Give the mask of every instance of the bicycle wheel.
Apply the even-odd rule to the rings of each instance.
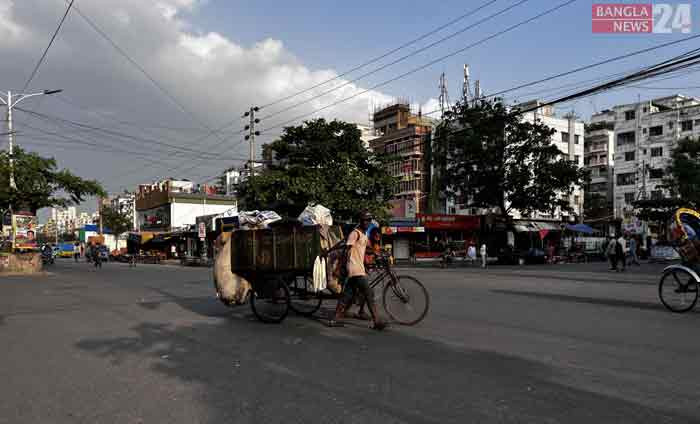
[[[662,275],[659,285],[659,293],[660,299],[664,306],[673,312],[680,313],[685,312],[693,308],[698,299],[698,284],[694,277],[689,273],[681,269],[670,269]]]
[[[267,323],[279,323],[284,320],[288,313],[290,306],[290,295],[288,287],[280,278],[276,280],[259,284],[257,288],[253,290],[250,296],[250,302],[252,311],[260,321]]]
[[[317,312],[320,308],[322,303],[322,298],[318,294],[313,292],[313,281],[308,277],[295,277],[289,281],[288,286],[290,293],[290,308],[296,313],[305,316],[310,316]]]
[[[403,325],[414,325],[423,320],[427,314],[430,302],[428,292],[421,282],[415,278],[408,276],[398,276],[396,285],[389,283],[385,285],[382,298],[385,311],[393,321]]]

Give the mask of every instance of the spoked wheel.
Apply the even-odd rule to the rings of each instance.
[[[698,284],[694,277],[686,271],[681,269],[671,269],[664,273],[659,284],[659,293],[660,299],[666,308],[674,312],[680,313],[688,311],[694,307],[698,299]]]
[[[252,311],[260,321],[267,323],[279,323],[284,320],[289,311],[290,305],[290,293],[286,284],[280,278],[272,281],[260,283],[250,294],[250,302]]]
[[[322,298],[318,294],[313,292],[313,281],[308,277],[295,277],[289,281],[288,286],[290,293],[290,306],[293,311],[304,316],[310,316],[317,312],[320,308],[322,303]]]
[[[420,281],[410,276],[397,276],[398,280],[396,286],[390,283],[385,285],[383,293],[383,305],[386,312],[392,320],[403,325],[415,325],[424,319],[428,311],[430,302],[428,292]]]

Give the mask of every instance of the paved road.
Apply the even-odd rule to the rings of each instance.
[[[99,272],[83,264],[60,261],[47,277],[5,277],[0,283],[0,423],[458,423],[621,423],[700,422],[700,313],[674,315],[660,308],[655,291],[659,266],[645,266],[624,274],[608,273],[602,264],[543,267],[438,270],[434,269],[400,270],[423,279],[432,294],[432,309],[426,321],[417,328],[392,328],[384,333],[373,332],[356,320],[343,329],[327,328],[317,321],[292,316],[280,325],[263,325],[251,317],[248,306],[227,309],[213,297],[208,269],[149,265],[132,269],[120,264],[108,264]]]

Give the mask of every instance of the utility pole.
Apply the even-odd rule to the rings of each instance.
[[[249,117],[250,120],[248,125],[245,126],[245,130],[247,130],[250,132],[245,136],[245,140],[249,141],[249,161],[250,177],[254,177],[254,167],[255,145],[255,136],[259,136],[260,132],[255,130],[255,125],[261,121],[257,118],[255,118],[255,113],[260,110],[258,106],[254,106],[244,113],[243,117]]]
[[[6,98],[0,97],[0,102],[4,104],[7,108],[6,116],[7,122],[7,130],[9,149],[8,148],[9,158],[9,166],[10,170],[9,183],[11,190],[17,190],[14,172],[14,159],[13,155],[14,151],[14,143],[13,120],[12,110],[21,101],[34,96],[55,94],[60,92],[63,90],[43,90],[45,91],[29,94],[14,94],[10,91],[7,92]]]
[[[98,200],[98,204],[99,222],[99,234],[102,235],[103,233],[103,218],[102,214],[103,204],[103,198],[99,196]]]

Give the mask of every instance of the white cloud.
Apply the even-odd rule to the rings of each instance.
[[[81,19],[76,12],[71,13],[32,85],[33,89],[62,88],[67,98],[94,111],[100,111],[121,120],[177,127],[201,127],[201,121],[214,128],[239,116],[252,105],[266,104],[336,76],[337,72],[331,69],[311,70],[286,48],[282,40],[267,38],[250,45],[239,44],[220,33],[195,29],[186,19],[203,2],[195,0],[161,0],[157,2],[145,2],[141,0],[94,0],[78,3],[80,10],[89,17],[125,51],[190,111],[196,115],[197,121],[181,111]],[[13,65],[4,66],[0,89],[21,86],[46,43],[65,8],[61,1],[48,8],[44,0],[0,1],[0,54],[11,55]],[[53,152],[63,164],[86,176],[105,177],[139,165],[134,158],[102,154],[86,150],[56,150],[36,148],[43,153]],[[392,97],[380,92],[371,91],[338,106],[308,117],[321,116],[368,123],[368,103],[380,104],[390,102]],[[359,85],[349,84],[335,92],[262,122],[263,129],[355,94],[363,89]],[[104,127],[117,125],[53,100],[44,99],[40,111]],[[220,151],[213,138],[195,146],[192,141],[207,131],[183,133],[153,131],[139,135],[198,149]],[[110,189],[149,180],[162,172],[146,164],[139,171],[107,182]],[[283,103],[261,110],[261,116],[313,96],[345,81],[339,80]],[[227,156],[248,156],[240,135],[229,135]],[[229,164],[217,162],[196,166],[188,176],[211,175]],[[18,124],[42,125],[22,114],[16,114]],[[158,159],[177,164],[177,157],[164,155]],[[149,148],[121,142],[120,148]],[[135,128],[123,127],[119,131],[140,134]],[[237,120],[232,129],[239,129],[245,123]],[[32,108],[39,104],[29,101],[25,107]],[[117,142],[109,139],[97,139],[101,142]],[[95,137],[84,133],[77,136]],[[28,135],[23,140],[31,141]]]

